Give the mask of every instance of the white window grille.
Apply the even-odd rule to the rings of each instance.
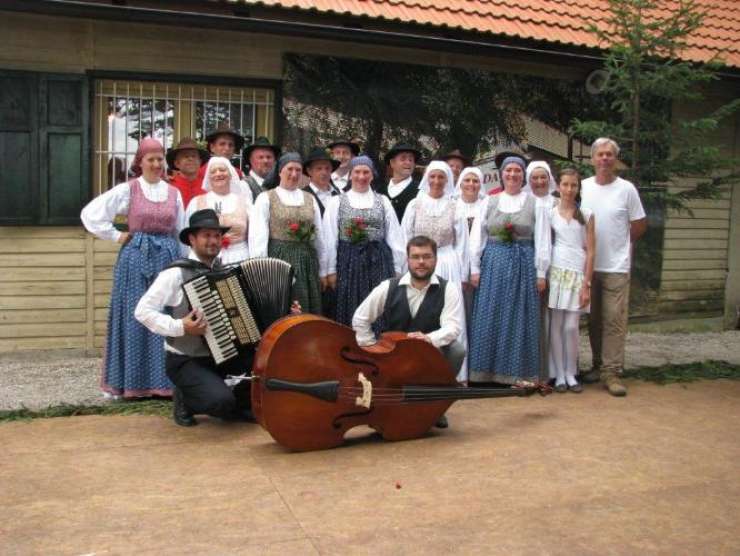
[[[166,148],[170,148],[182,138],[189,136],[205,146],[205,137],[224,122],[244,136],[247,144],[259,135],[274,139],[275,91],[269,88],[241,87],[185,83],[100,79],[95,82],[94,179],[94,194],[98,194],[127,179],[130,166],[141,139],[150,136],[159,140]],[[240,162],[242,152],[234,154]]]

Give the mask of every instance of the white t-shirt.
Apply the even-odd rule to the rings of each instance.
[[[630,223],[646,216],[636,188],[631,182],[618,177],[611,184],[601,185],[596,183],[595,176],[582,181],[582,207],[591,210],[595,219],[595,236],[596,244],[594,266],[594,271],[600,272],[629,273],[631,261],[630,244]]]

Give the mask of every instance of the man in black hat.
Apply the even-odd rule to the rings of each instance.
[[[386,184],[382,184],[378,191],[389,198],[400,223],[407,205],[418,193],[419,181],[413,179],[413,173],[416,165],[421,157],[421,153],[413,147],[404,143],[398,143],[392,147],[384,157],[386,167],[390,167],[390,181]]]
[[[327,146],[331,153],[332,158],[339,163],[337,168],[335,168],[331,175],[332,182],[343,192],[348,191],[351,187],[349,180],[349,164],[352,159],[360,154],[360,145],[350,140],[340,140],[332,143]]]
[[[265,137],[258,137],[254,142],[246,148],[243,157],[244,163],[249,167],[249,172],[245,180],[252,192],[253,198],[256,201],[257,196],[265,190],[264,181],[270,174],[274,168],[277,160],[281,154],[281,150],[279,146],[273,144]]]
[[[206,136],[206,139],[210,155],[223,157],[233,162],[236,153],[240,152],[244,144],[244,137],[235,130],[230,128],[227,124],[222,123],[213,131]],[[234,164],[240,179],[244,177],[237,164]]]
[[[459,149],[455,149],[441,156],[439,160],[445,161],[450,167],[452,171],[454,180],[454,185],[456,185],[462,170],[467,167],[471,166],[471,159],[463,154]]]
[[[303,173],[309,177],[309,184],[302,189],[315,197],[322,217],[324,213],[326,205],[331,198],[342,193],[331,180],[332,171],[337,169],[340,163],[329,156],[326,150],[320,147],[315,147],[304,160]]]
[[[180,426],[192,426],[197,424],[193,414],[204,414],[229,419],[250,417],[250,390],[247,381],[236,385],[233,391],[223,381],[227,374],[239,375],[250,372],[253,353],[245,354],[248,359],[238,358],[217,366],[211,355],[203,336],[208,325],[201,310],[190,309],[182,290],[182,284],[192,278],[221,268],[217,256],[221,248],[223,234],[230,228],[222,227],[214,210],[206,209],[195,212],[190,218],[190,225],[181,231],[180,240],[191,248],[189,258],[175,261],[161,272],[139,302],[135,310],[135,318],[153,332],[165,337],[166,373],[175,387],[173,394],[173,419]]]

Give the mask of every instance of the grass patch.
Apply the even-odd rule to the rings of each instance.
[[[654,367],[640,367],[624,371],[624,378],[632,378],[662,384],[693,382],[699,380],[712,380],[721,379],[740,380],[740,365],[731,364],[725,361],[709,360],[708,361],[682,364],[673,364]]]
[[[0,411],[0,422],[36,419],[37,418],[47,418],[92,415],[151,415],[170,416],[172,411],[172,403],[167,400],[134,400],[130,401],[114,402],[102,405],[78,405],[62,404],[38,410],[24,408]]]
[[[169,417],[172,411],[172,403],[168,400],[153,400],[149,399],[114,402],[102,405],[78,405],[62,404],[38,410],[25,408],[0,411],[0,422],[5,422],[46,418],[92,415],[155,415]],[[645,366],[624,371],[625,378],[647,381],[659,384],[686,383],[702,380],[712,380],[721,379],[740,380],[740,365],[732,364],[725,361],[708,360],[708,361],[684,364],[675,364],[652,367]]]

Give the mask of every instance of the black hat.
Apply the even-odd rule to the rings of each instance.
[[[354,156],[358,156],[360,152],[360,146],[356,143],[349,139],[345,140],[339,140],[332,143],[327,146],[328,150],[338,146],[345,146],[349,147],[353,155]]]
[[[175,163],[177,152],[187,150],[196,150],[201,158],[201,164],[204,164],[209,158],[209,153],[200,147],[196,141],[189,137],[185,137],[180,140],[176,147],[167,150],[166,157],[167,163],[170,168],[178,169]]]
[[[406,152],[410,152],[414,155],[415,159],[415,163],[421,159],[421,155],[420,151],[408,144],[404,143],[397,143],[387,152],[384,158],[385,165],[388,165],[391,159],[401,153]]]
[[[250,155],[256,149],[267,149],[272,150],[277,160],[281,154],[281,149],[279,146],[272,144],[268,138],[263,136],[261,136],[256,138],[256,140],[246,148],[243,154],[243,159],[248,166]]]
[[[243,147],[245,141],[244,137],[235,130],[229,127],[227,123],[222,123],[213,131],[206,136],[206,140],[209,145],[214,142],[217,136],[222,135],[230,135],[233,139],[236,152],[240,151]]]
[[[220,224],[217,213],[212,209],[205,209],[194,212],[190,217],[189,222],[189,226],[181,231],[179,235],[180,242],[190,246],[189,238],[189,234],[194,233],[201,229],[217,229],[224,233],[228,231],[231,227],[225,227]]]
[[[326,161],[331,163],[332,171],[336,170],[339,166],[340,162],[330,157],[326,149],[320,147],[316,147],[310,151],[308,155],[303,162],[303,173],[307,175],[310,164],[317,161]]]
[[[455,158],[462,160],[465,166],[467,167],[471,166],[472,162],[470,158],[462,154],[462,153],[459,149],[455,149],[439,157],[439,159],[446,162],[450,159]]]

